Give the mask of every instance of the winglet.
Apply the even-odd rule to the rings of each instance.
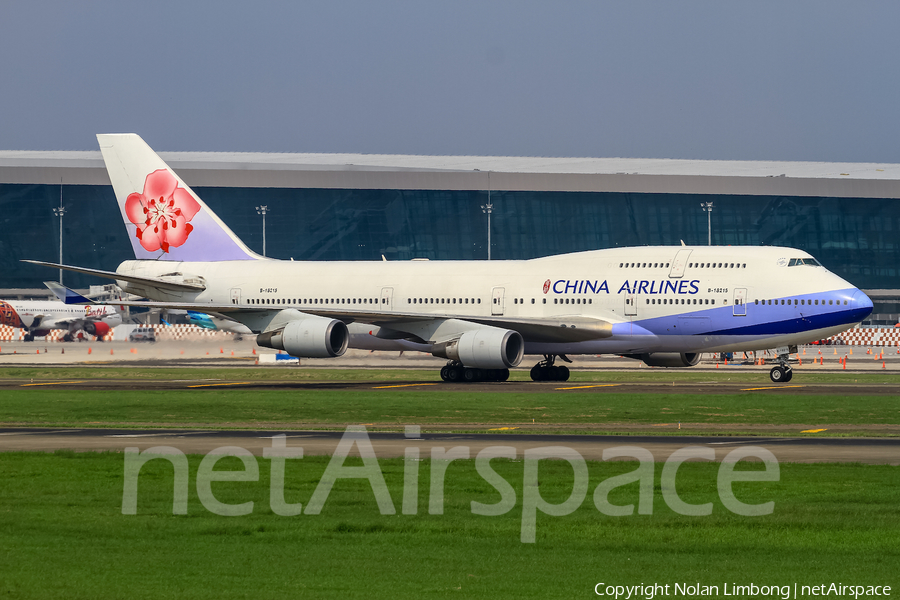
[[[58,283],[53,281],[47,281],[43,283],[57,296],[57,298],[66,304],[93,304],[93,301]]]

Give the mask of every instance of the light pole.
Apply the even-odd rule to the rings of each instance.
[[[266,223],[267,205],[256,206],[257,213],[262,215],[263,247],[263,251],[262,253],[265,258],[266,254]]]
[[[493,205],[492,206],[491,199],[490,172],[488,172],[488,202],[481,206],[483,213],[487,213],[487,260],[491,261],[491,217]]]
[[[63,195],[62,184],[61,182],[60,191],[60,207],[52,209],[55,216],[58,216],[59,220],[59,264],[63,264],[63,217],[65,213],[65,209],[63,205]],[[63,285],[63,270],[60,268],[59,279],[59,283]]]
[[[481,205],[482,211],[487,214],[487,260],[491,261],[491,225],[492,203],[490,203],[490,190],[489,192],[489,200],[487,204]]]
[[[712,246],[711,245],[711,214],[713,210],[714,205],[712,201],[708,202],[702,202],[701,205],[703,211],[707,213],[708,217],[708,245]]]

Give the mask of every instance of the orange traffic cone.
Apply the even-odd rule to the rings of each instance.
[[[110,355],[113,355],[114,353],[113,349],[111,347],[110,351]]]
[[[233,349],[231,352],[231,356],[234,356],[235,355]]]
[[[716,366],[717,370],[719,368],[719,364],[717,361]]]
[[[881,368],[886,369],[886,365],[884,361]]]
[[[252,354],[255,355],[257,354],[255,348],[252,349]],[[898,349],[898,353],[900,353],[900,349]]]
[[[40,354],[40,351],[38,350],[36,350],[36,354]]]
[[[224,354],[224,350],[221,346],[220,349],[220,354]]]
[[[65,354],[65,349],[64,346],[61,350],[61,354]]]
[[[846,370],[846,358],[843,362],[843,369]]]
[[[88,352],[89,356],[92,352],[92,350],[89,346],[87,354]]]
[[[838,353],[836,347],[834,350],[834,354],[837,355]]]
[[[849,354],[852,355],[853,353],[853,351],[852,346],[849,350]]]
[[[800,367],[801,365],[802,367],[803,362],[802,364],[802,358],[798,357]]]
[[[806,348],[803,349],[803,354],[806,355]]]

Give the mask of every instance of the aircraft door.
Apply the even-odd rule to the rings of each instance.
[[[677,252],[675,257],[673,260],[669,275],[670,278],[679,278],[683,277],[688,261],[688,259],[692,251],[691,249],[682,249]]]
[[[492,301],[491,314],[497,316],[504,315],[504,302],[505,288],[501,287],[495,287],[492,291]]]
[[[230,292],[231,296],[231,303],[237,305],[241,304],[241,288],[231,288]]]
[[[637,295],[629,293],[625,295],[625,310],[624,314],[627,316],[637,316]]]
[[[386,287],[381,289],[381,299],[380,310],[385,311],[392,311],[392,296],[393,288]]]
[[[747,288],[736,288],[734,291],[733,316],[746,316],[746,306]]]

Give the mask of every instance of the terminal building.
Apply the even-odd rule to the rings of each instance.
[[[621,246],[664,245],[773,245],[800,248],[812,254],[825,266],[869,294],[876,306],[868,324],[894,325],[900,316],[900,164],[509,157],[161,152],[161,156],[251,249],[271,257],[298,260],[482,260],[525,259],[548,255]],[[20,262],[24,258],[58,262],[69,264],[111,270],[133,255],[100,152],[46,152],[0,151],[0,298],[46,296],[41,281],[58,277],[54,271]],[[65,284],[80,289],[106,282],[66,272]]]

